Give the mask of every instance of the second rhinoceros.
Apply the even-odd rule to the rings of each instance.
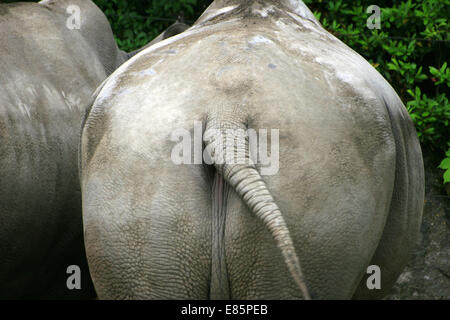
[[[81,200],[77,161],[80,127],[85,110],[93,92],[115,69],[128,59],[128,55],[119,49],[115,43],[111,28],[105,16],[93,2],[86,0],[47,0],[35,3],[0,4],[0,299],[32,298],[36,299],[93,298],[95,294],[89,275],[84,249],[81,214]],[[183,31],[179,27],[174,31]]]

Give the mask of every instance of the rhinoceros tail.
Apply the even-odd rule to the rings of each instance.
[[[310,300],[310,295],[304,280],[300,264],[286,223],[282,214],[255,165],[250,158],[249,143],[246,133],[247,127],[245,122],[229,120],[230,116],[217,115],[208,117],[205,130],[204,137],[206,148],[205,153],[210,156],[209,162],[214,164],[218,174],[232,187],[255,215],[261,219],[272,235],[280,249],[291,275],[301,291],[305,299]]]

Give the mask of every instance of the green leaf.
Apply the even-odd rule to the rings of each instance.
[[[447,170],[444,174],[444,184],[449,183],[450,183],[450,170]]]
[[[439,166],[440,169],[450,169],[450,158],[447,158],[443,160]]]

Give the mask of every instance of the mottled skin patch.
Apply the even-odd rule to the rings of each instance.
[[[116,46],[109,23],[103,14],[91,1],[77,0],[55,0],[38,3],[0,4],[0,204],[0,298],[72,299],[77,298],[93,298],[95,294],[89,274],[84,249],[81,213],[81,200],[77,166],[77,150],[81,120],[91,95],[97,86],[126,59]],[[66,286],[66,268],[74,264],[80,266],[82,271],[82,290],[69,291]],[[68,16],[66,7],[73,4],[81,8],[81,30],[70,30],[65,27]]]
[[[190,29],[143,51],[118,69],[98,92],[83,130],[81,146],[81,177],[87,254],[94,282],[100,298],[193,299],[223,298],[240,299],[297,299],[302,297],[266,225],[259,220],[242,199],[242,186],[231,188],[222,181],[227,171],[200,165],[175,166],[169,159],[175,142],[170,141],[171,132],[180,128],[191,130],[195,120],[211,126],[280,130],[280,169],[277,175],[262,177],[286,221],[310,291],[314,297],[324,299],[378,298],[387,292],[405,265],[418,233],[422,214],[424,181],[421,151],[412,121],[396,93],[369,63],[321,27],[301,1],[277,0],[221,0],[214,3]],[[366,290],[364,275],[369,264],[378,264],[382,270],[382,290],[374,292]],[[145,69],[155,73],[142,74]],[[256,182],[248,188],[259,186]]]

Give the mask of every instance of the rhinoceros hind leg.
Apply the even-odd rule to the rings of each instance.
[[[414,127],[404,107],[394,108],[385,103],[391,119],[392,130],[396,143],[396,164],[395,181],[389,213],[386,222],[382,237],[370,265],[376,265],[380,267],[381,275],[381,288],[369,290],[367,286],[367,281],[371,274],[365,274],[354,294],[353,299],[379,299],[385,296],[389,291],[406,265],[411,254],[416,244],[421,223],[424,199],[424,173],[422,156],[420,147]]]

